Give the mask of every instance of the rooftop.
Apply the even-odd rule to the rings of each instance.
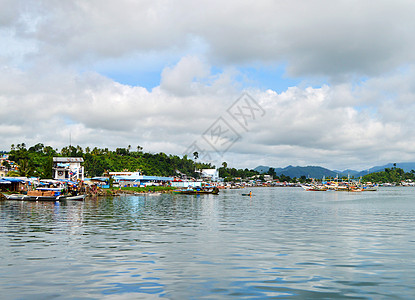
[[[80,162],[84,162],[83,158],[81,157],[53,157],[53,162],[67,163]]]

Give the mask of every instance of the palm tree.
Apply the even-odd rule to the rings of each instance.
[[[19,176],[25,177],[29,177],[33,172],[33,167],[32,167],[27,159],[23,159],[19,161],[19,168],[18,172]]]

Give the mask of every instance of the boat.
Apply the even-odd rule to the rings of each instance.
[[[251,193],[244,193],[240,195],[244,196],[253,196],[253,194]]]
[[[378,189],[378,185],[364,185],[363,187],[363,191],[377,191]]]
[[[65,196],[58,199],[59,200],[83,200],[87,197],[86,196],[85,194],[80,194],[82,195],[69,196]]]
[[[64,194],[62,188],[36,188],[38,189],[32,191],[28,191],[26,195],[21,199],[18,200],[39,201],[54,201],[77,200],[83,200],[87,197],[86,196],[85,194]]]
[[[13,194],[7,195],[9,194],[3,194],[7,200],[24,200],[25,196],[26,198],[27,196],[23,194]]]
[[[219,193],[219,189],[216,187],[212,188],[192,188],[176,190],[173,191],[174,194],[186,194],[190,195],[194,194],[198,195],[199,194],[212,194],[216,195]]]
[[[352,187],[350,188],[349,188],[348,192],[361,192],[364,190],[361,188],[356,187]]]
[[[316,185],[301,185],[302,188],[307,191],[327,191],[328,188],[326,186]]]
[[[19,200],[38,201],[68,201],[66,200],[73,201],[81,201],[85,199],[87,195],[83,194],[82,195],[68,196],[26,196],[22,199]]]
[[[31,195],[17,194],[13,194],[7,195],[9,194],[2,194],[5,196],[6,200],[17,200],[38,201],[67,201],[65,200],[79,201],[83,200],[87,197],[86,196],[85,194],[77,195],[71,196],[73,195],[61,195],[57,196],[53,195],[48,196],[46,195]]]

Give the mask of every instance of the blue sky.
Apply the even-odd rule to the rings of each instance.
[[[125,58],[100,62],[94,66],[95,71],[117,82],[128,85],[145,87],[146,89],[151,90],[160,85],[161,73],[166,66],[173,66],[179,62],[182,57],[160,57],[154,54],[143,57],[139,55],[134,56],[130,58]],[[235,70],[235,80],[241,84],[245,89],[254,86],[261,89],[271,89],[278,92],[286,91],[287,87],[298,85],[306,80],[303,78],[293,78],[286,75],[285,64],[268,64],[259,63],[245,66],[241,65],[232,66]],[[219,66],[211,65],[211,75],[214,76],[223,73],[225,68],[230,66]],[[313,83],[317,83],[325,82],[321,80],[317,80]]]

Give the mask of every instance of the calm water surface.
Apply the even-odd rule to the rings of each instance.
[[[242,190],[223,191],[217,196],[212,195],[192,196],[188,195],[128,196],[113,198],[88,199],[84,202],[50,203],[42,202],[0,201],[0,298],[5,299],[201,299],[279,298],[288,299],[388,299],[392,298],[411,299],[415,298],[415,188],[384,188],[377,192],[354,193],[340,192],[306,192],[298,188],[253,188],[254,197],[241,197]]]

